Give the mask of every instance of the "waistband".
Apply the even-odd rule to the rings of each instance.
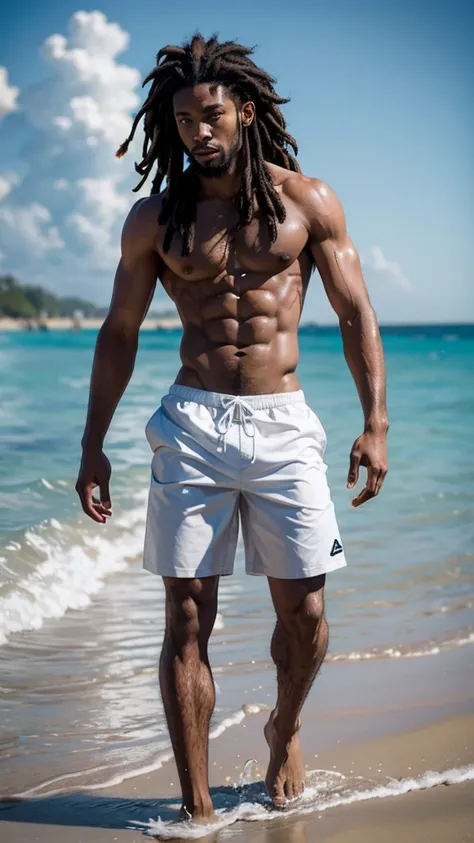
[[[273,408],[293,404],[305,403],[305,396],[303,390],[283,393],[256,395],[237,395],[211,392],[174,384],[169,388],[169,394],[181,399],[211,407],[227,409],[230,404],[243,402],[254,410],[260,410]]]

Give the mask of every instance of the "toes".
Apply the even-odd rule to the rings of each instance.
[[[284,791],[285,791],[283,784],[277,780],[277,782],[267,783],[267,789],[270,797],[272,801],[273,805],[276,809],[281,809],[285,807],[287,802],[287,798]]]
[[[282,810],[286,807],[287,803],[287,799],[284,795],[282,796],[273,796],[272,799],[272,803],[274,808],[278,810]]]

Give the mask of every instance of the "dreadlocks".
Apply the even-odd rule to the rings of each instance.
[[[255,120],[242,131],[243,174],[238,199],[239,229],[252,221],[254,195],[267,222],[271,243],[275,242],[277,235],[277,222],[282,223],[286,215],[285,208],[275,188],[265,160],[290,170],[299,171],[299,166],[287,147],[297,154],[297,143],[286,130],[286,124],[279,106],[289,101],[278,96],[274,88],[275,79],[258,67],[249,57],[254,51],[233,41],[219,43],[215,35],[207,41],[198,33],[191,41],[181,46],[166,46],[158,52],[156,65],[143,82],[143,86],[152,82],[147,98],[135,118],[129,136],[116,153],[121,158],[126,152],[140,121],[144,116],[143,160],[134,167],[142,177],[134,192],[142,187],[156,162],[157,172],[152,184],[152,194],[159,192],[165,176],[167,180],[167,188],[159,222],[167,225],[163,248],[168,253],[175,231],[181,236],[183,257],[191,253],[194,242],[198,178],[192,166],[183,171],[183,146],[176,126],[173,109],[173,96],[179,89],[203,83],[223,85],[237,104],[252,100],[256,109]]]

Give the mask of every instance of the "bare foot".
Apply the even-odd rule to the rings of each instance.
[[[299,734],[295,733],[289,740],[280,737],[274,724],[273,712],[264,729],[264,734],[270,749],[270,760],[265,782],[269,794],[275,807],[283,809],[289,800],[296,798],[302,794],[304,789],[304,768],[301,753]]]
[[[208,805],[196,808],[191,812],[183,805],[179,815],[178,821],[186,821],[202,825],[209,824],[217,820],[217,818],[213,808],[212,801]]]

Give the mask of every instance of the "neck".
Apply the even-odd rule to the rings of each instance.
[[[200,189],[200,193],[203,198],[235,198],[238,194],[241,182],[241,175],[237,171],[237,164],[234,164],[225,175],[214,178],[208,178],[199,176]]]

